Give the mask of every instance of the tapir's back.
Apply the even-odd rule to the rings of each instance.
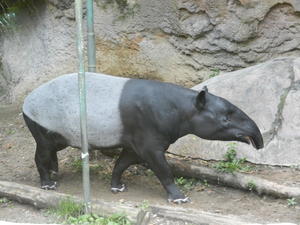
[[[69,146],[80,147],[79,97],[78,90],[78,83],[77,74],[68,74],[59,77],[41,86],[28,95],[23,106],[23,111],[29,118],[50,131],[58,133],[65,137],[69,142]],[[119,145],[123,127],[121,121],[119,107],[119,103],[123,88],[128,79],[100,74],[90,73],[86,73],[87,102],[88,126],[88,134],[89,144],[96,147],[109,147]]]

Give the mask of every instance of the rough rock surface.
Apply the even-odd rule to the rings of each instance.
[[[230,71],[247,67],[280,56],[300,55],[300,2],[295,0],[165,0],[95,0],[95,26],[97,54],[97,71],[116,75],[156,79],[173,82],[190,87],[209,77],[211,70]],[[0,61],[0,99],[10,91],[10,101],[21,99],[30,90],[41,83],[63,73],[76,71],[76,50],[74,5],[72,0],[49,0],[44,3],[37,5],[37,12],[29,15],[22,13],[17,21],[17,29],[0,36],[0,48],[1,52]]]
[[[4,34],[0,44],[0,48],[2,55],[3,77],[6,77],[7,85],[11,90],[9,97],[11,101],[18,100],[34,88],[43,83],[61,74],[72,72],[76,69],[76,45],[75,25],[74,21],[60,15],[60,12],[53,5],[39,5],[38,11],[30,15],[22,14],[17,18],[17,26],[12,30]]]
[[[119,13],[110,7],[106,12],[99,9],[96,17],[98,34],[99,69],[103,69],[103,64],[106,71],[120,74],[124,71],[128,71],[132,74],[138,74],[178,83],[188,86],[199,82],[208,77],[212,69],[218,69],[222,71],[230,71],[247,67],[280,55],[300,55],[300,19],[299,15],[300,5],[299,1],[282,1],[276,0],[268,1],[246,0],[220,0],[216,1],[194,0],[161,0],[145,1],[141,0],[134,3],[138,6],[131,17],[127,17],[123,20],[117,20]],[[112,67],[108,59],[112,56],[116,57],[120,51],[130,56],[120,62],[116,67]],[[97,0],[99,6],[103,5],[103,1]],[[109,40],[113,43],[109,45],[104,40]],[[107,48],[100,48],[104,43]]]
[[[192,88],[200,91],[205,84],[208,88],[209,92],[227,99],[247,113],[258,125],[263,135],[265,146],[263,149],[257,151],[250,145],[239,143],[237,147],[238,153],[238,157],[244,157],[251,162],[258,163],[276,165],[300,165],[300,117],[298,116],[300,111],[300,58],[279,58],[261,64],[237,71],[220,75],[210,79],[203,83]],[[191,135],[189,135],[180,139],[171,146],[170,150],[177,153],[190,156],[211,159],[222,159],[227,149],[227,142],[213,141],[204,140]]]

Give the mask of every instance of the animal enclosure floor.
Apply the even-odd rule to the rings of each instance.
[[[18,223],[40,223],[42,224],[57,223],[58,219],[53,215],[48,213],[44,210],[39,210],[27,205],[24,205],[13,202],[8,202],[10,203],[0,204],[0,224],[2,220],[3,221]]]
[[[300,224],[300,203],[294,206],[288,206],[288,201],[285,199],[277,199],[265,196],[259,196],[254,193],[242,191],[222,186],[218,186],[207,183],[203,182],[188,188],[192,190],[185,190],[192,201],[182,206],[199,210],[226,215],[235,215],[246,221],[251,222],[263,223],[288,222]],[[0,180],[17,182],[39,187],[39,178],[34,161],[35,143],[22,118],[20,105],[8,105],[0,107]],[[139,207],[144,207],[148,205],[170,205],[166,200],[166,194],[156,177],[148,170],[140,166],[133,166],[124,174],[123,179],[129,189],[125,193],[113,194],[109,190],[111,171],[115,159],[105,156],[100,159],[91,161],[91,178],[92,198],[104,199],[108,201],[133,202]],[[59,165],[60,169],[58,177],[59,186],[56,191],[75,195],[82,196],[82,183],[80,161],[80,154],[79,150],[69,148],[59,152]],[[300,173],[299,168],[257,166],[255,172],[251,175],[256,175],[283,184],[294,186],[300,186]],[[0,213],[0,220],[5,220],[5,213]],[[42,221],[37,220],[32,221],[37,223]]]

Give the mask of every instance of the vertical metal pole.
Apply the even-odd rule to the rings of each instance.
[[[87,34],[88,44],[87,48],[88,52],[88,71],[91,72],[96,72],[96,60],[95,43],[94,24],[94,19],[93,4],[93,0],[87,0]]]
[[[80,116],[81,138],[82,157],[83,173],[83,187],[84,193],[85,209],[85,213],[89,214],[91,211],[90,188],[89,165],[88,143],[87,130],[87,123],[86,100],[86,86],[85,81],[84,58],[84,47],[83,43],[82,20],[82,0],[75,0],[75,8],[77,27],[77,47],[78,59],[79,71],[78,76],[80,108]]]

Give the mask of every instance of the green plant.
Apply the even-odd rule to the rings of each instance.
[[[239,159],[237,158],[236,147],[236,143],[230,143],[229,142],[227,151],[224,157],[225,157],[225,160],[218,163],[214,166],[216,169],[222,172],[228,172],[233,173],[231,172],[238,171],[247,172],[251,170],[251,167],[248,166],[243,164],[247,161],[246,160],[245,158]]]
[[[209,187],[208,181],[205,179],[203,180],[203,184],[205,187]]]
[[[186,178],[182,177],[178,177],[175,179],[175,183],[184,191],[189,191],[193,190],[193,189],[196,185],[200,184],[200,181],[194,178]]]
[[[289,207],[296,206],[297,204],[296,199],[294,198],[289,198],[288,200],[287,198],[287,203]]]
[[[249,181],[247,184],[247,189],[250,191],[255,191],[256,189],[256,183],[255,185],[254,181]]]
[[[16,130],[12,130],[14,129],[8,131],[8,135],[12,135],[16,133]]]
[[[145,171],[146,175],[146,176],[150,176],[151,177],[155,175],[153,171],[150,169],[148,169]]]
[[[179,186],[182,186],[187,183],[187,179],[186,179],[183,177],[178,177],[175,179],[175,183]]]
[[[145,211],[147,211],[149,208],[149,201],[147,200],[143,200],[143,201],[139,206],[139,208]]]
[[[0,200],[0,209],[2,205],[2,207],[9,207],[13,206],[13,202],[7,198],[5,197],[1,197]]]
[[[11,201],[5,197],[1,197],[3,198],[0,198],[0,204],[6,204],[11,203]]]
[[[237,146],[237,144],[233,142],[228,144],[227,145],[227,152],[225,154],[225,159],[228,161],[234,161],[232,160],[236,159],[237,152],[236,154]]]
[[[75,160],[71,163],[71,167],[77,172],[81,172],[82,170],[82,160],[81,159],[77,159]]]
[[[210,75],[209,73],[209,78],[211,78],[219,75],[220,74],[220,70],[218,69],[212,69]]]
[[[80,203],[78,203],[73,200],[69,198],[61,201],[57,207],[49,210],[48,212],[51,213],[58,215],[59,217],[63,219],[65,224],[84,225],[131,225],[130,221],[127,218],[125,214],[114,214],[108,217],[102,217],[97,215],[91,214],[84,214],[84,205]]]
[[[69,217],[67,221],[66,220],[66,224],[83,225],[131,225],[131,223],[124,214],[113,214],[112,216],[108,217],[102,217],[92,214],[85,214],[87,215],[83,215],[76,217]]]
[[[73,200],[69,198],[61,201],[56,208],[50,209],[50,212],[55,214],[64,219],[68,219],[70,217],[78,217],[82,215],[84,207],[83,204],[77,203]]]
[[[4,32],[9,30],[15,28],[17,15],[21,14],[22,9],[30,14],[37,12],[36,4],[39,2],[44,2],[44,0],[13,0],[15,1],[9,0],[0,0],[0,32]]]

